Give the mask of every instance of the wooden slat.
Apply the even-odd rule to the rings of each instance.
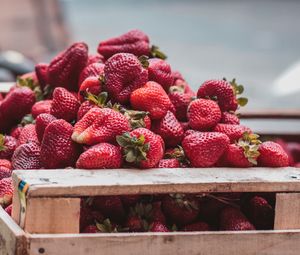
[[[80,204],[80,198],[32,198],[27,201],[26,217],[24,230],[30,233],[79,233]]]
[[[28,193],[28,197],[73,196],[85,196],[130,194],[175,193],[190,193],[213,192],[300,192],[300,169],[288,167],[286,168],[204,168],[158,169],[138,170],[134,169],[92,170],[94,171],[73,169],[69,170],[25,170],[14,171],[13,177],[16,182],[22,180],[28,183],[30,186]]]
[[[274,229],[279,230],[281,230],[286,229],[284,230],[293,229],[300,229],[300,194],[298,193],[280,193],[276,195],[276,199],[275,216]]]
[[[298,255],[300,248],[300,231],[249,231],[247,232],[201,232],[179,233],[166,233],[116,234],[54,235],[33,235],[30,239],[31,244],[29,250],[29,255],[40,255],[42,250],[46,255],[55,255],[59,254],[70,255],[96,255],[100,254],[113,255],[118,255],[122,254],[127,255],[151,255],[155,254],[168,255],[181,255],[185,254],[192,255],[208,254],[219,255],[252,255],[256,254],[267,255]]]
[[[12,87],[15,85],[15,82],[0,82],[0,93],[3,92],[3,93],[7,93],[11,88]]]
[[[266,110],[256,110],[258,111],[250,110],[245,110],[240,113],[240,117],[243,119],[300,119],[300,110],[298,109],[274,110],[270,109],[268,110],[264,109]]]
[[[25,238],[25,233],[0,206],[0,254],[3,255],[18,255],[25,254],[26,243]]]

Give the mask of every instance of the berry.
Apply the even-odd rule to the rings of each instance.
[[[152,232],[170,232],[167,226],[161,222],[157,221],[154,221],[150,226],[150,227],[149,231]]]
[[[22,130],[18,139],[18,146],[22,145],[23,144],[28,143],[30,142],[39,144],[39,141],[37,136],[35,124],[29,124],[25,126],[24,127]]]
[[[42,142],[43,137],[44,133],[45,130],[48,125],[49,124],[55,120],[57,119],[52,115],[51,114],[43,113],[44,114],[40,114],[36,119],[36,123],[35,126],[36,132],[39,142]]]
[[[173,78],[170,65],[165,61],[161,59],[156,58],[153,58],[149,59],[148,73],[149,77],[149,81],[154,81],[158,83],[159,83],[167,92],[169,88],[173,83]]]
[[[259,166],[270,167],[285,167],[289,166],[289,159],[287,154],[282,148],[280,145],[274,142],[270,141],[261,144],[259,147],[260,157],[259,155],[258,162]]]
[[[5,207],[11,204],[12,200],[13,192],[13,182],[11,177],[7,178],[4,178],[0,180],[0,206]]]
[[[182,229],[184,231],[210,231],[211,229],[210,227],[207,223],[200,221],[184,226]]]
[[[239,120],[238,116],[232,113],[227,112],[223,112],[222,114],[221,123],[228,124],[235,124],[239,125],[240,124],[240,120]]]
[[[89,65],[88,65],[81,71],[78,82],[78,87],[80,87],[84,80],[85,80],[89,77],[93,77],[98,78],[102,75],[104,74],[104,64],[100,63],[94,63]]]
[[[175,108],[175,112],[176,118],[180,121],[187,121],[187,110],[190,103],[192,99],[192,96],[189,94],[177,91],[175,91],[168,94],[170,100],[174,106]]]
[[[0,159],[7,159],[9,160],[12,156],[13,153],[17,146],[17,141],[14,137],[0,134]]]
[[[12,165],[14,169],[39,169],[41,168],[40,155],[40,147],[37,143],[31,142],[20,145],[17,149],[16,149],[13,155],[12,160]]]
[[[218,132],[226,134],[229,138],[231,143],[233,143],[237,141],[242,137],[245,132],[252,133],[251,129],[247,127],[242,125],[224,124],[219,123],[219,124],[216,125],[214,129],[214,132]]]
[[[35,67],[35,72],[39,83],[42,89],[43,89],[49,84],[48,69],[49,64],[45,63],[37,63]]]
[[[78,97],[82,103],[86,98],[88,93],[95,95],[99,95],[100,94],[102,89],[101,87],[101,83],[98,77],[92,76],[87,78],[81,83],[78,94]]]
[[[52,102],[52,100],[45,100],[37,102],[32,106],[31,113],[34,119],[40,114],[44,113],[48,113],[49,115],[50,111]]]
[[[177,159],[173,158],[174,159],[161,159],[159,162],[157,167],[160,168],[178,168],[180,167],[180,163]]]

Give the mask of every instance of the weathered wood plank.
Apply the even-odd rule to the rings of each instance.
[[[240,114],[240,117],[243,119],[300,119],[300,110],[298,109],[287,109],[283,110],[277,109],[276,110],[272,109],[265,109],[263,110],[242,110]]]
[[[66,255],[96,255],[100,254],[113,255],[117,255],[121,254],[128,255],[151,255],[155,254],[172,255],[180,255],[184,254],[195,255],[203,254],[226,255],[252,255],[256,254],[265,255],[298,255],[300,247],[300,231],[249,231],[247,232],[201,232],[179,233],[144,233],[136,234],[132,233],[128,234],[102,234],[60,235],[33,235],[30,239],[31,244],[29,251],[29,255],[41,255],[40,250],[49,255],[63,254]]]
[[[28,193],[28,197],[85,196],[130,194],[175,193],[191,193],[214,192],[300,192],[300,168],[288,168],[248,168],[244,169],[234,168],[210,168],[162,169],[150,169],[146,170],[126,169],[102,170],[92,170],[94,171],[73,169],[69,170],[38,170],[14,171],[13,177],[17,182],[21,180],[27,182],[30,186]]]
[[[276,195],[275,217],[274,228],[274,229],[278,230],[299,229],[300,229],[300,193],[280,193]]]
[[[30,198],[27,202],[26,216],[24,230],[30,233],[71,233],[79,233],[80,203],[80,198]]]
[[[25,233],[12,219],[4,210],[0,205],[0,254],[3,255],[21,255],[25,254],[26,243],[25,238]]]

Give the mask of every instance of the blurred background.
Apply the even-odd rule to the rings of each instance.
[[[99,42],[110,37],[116,36],[135,28],[139,28],[148,34],[153,44],[158,45],[168,56],[168,60],[174,70],[179,70],[195,90],[203,81],[213,78],[237,78],[237,81],[245,86],[245,94],[249,99],[248,109],[282,109],[286,108],[300,109],[300,1],[270,1],[264,0],[248,1],[218,0],[210,1],[184,0],[117,0],[113,1],[95,0],[0,0],[1,11],[0,20],[1,24],[0,29],[0,78],[8,80],[12,77],[3,67],[3,63],[8,59],[18,62],[23,58],[23,70],[30,70],[35,62],[48,61],[57,53],[74,41],[84,41],[89,44],[91,52],[95,52]],[[11,50],[19,52],[28,58],[27,60]]]

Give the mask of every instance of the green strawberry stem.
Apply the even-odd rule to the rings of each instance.
[[[167,59],[167,55],[165,54],[161,51],[160,50],[158,46],[152,45],[150,52],[151,52],[151,57],[155,58],[159,58],[164,60]]]
[[[0,151],[5,151],[6,150],[5,141],[5,136],[2,134],[0,134]]]

